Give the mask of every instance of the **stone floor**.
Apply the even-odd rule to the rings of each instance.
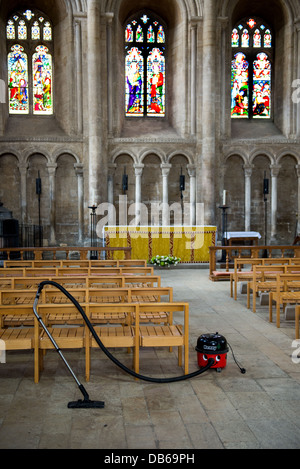
[[[46,353],[45,368],[39,384],[33,383],[33,356],[31,352],[7,352],[6,364],[0,364],[0,449],[102,449],[109,450],[150,449],[154,450],[165,449],[187,450],[206,449],[296,449],[300,447],[300,364],[292,360],[294,333],[294,321],[282,320],[281,329],[268,322],[268,306],[258,306],[258,312],[254,314],[246,308],[246,295],[239,294],[237,302],[230,298],[228,282],[212,282],[208,280],[208,269],[179,269],[159,272],[164,286],[173,286],[176,301],[188,301],[190,305],[190,372],[198,369],[195,347],[199,336],[204,333],[217,331],[226,337],[231,346],[238,361],[248,371],[242,375],[229,351],[227,365],[220,373],[213,369],[186,381],[164,384],[159,384],[136,380],[117,367],[99,349],[92,352],[92,375],[89,383],[84,382],[84,352],[69,351],[64,354],[75,373],[87,389],[91,399],[105,401],[105,409],[67,409],[68,402],[82,397],[74,381],[56,351]],[[182,375],[182,369],[178,368],[176,354],[164,349],[143,349],[140,356],[141,374],[161,377]],[[121,349],[113,352],[124,364],[131,365],[131,356]]]

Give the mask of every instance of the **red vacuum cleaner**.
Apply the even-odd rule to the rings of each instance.
[[[201,369],[206,366],[208,361],[210,358],[214,359],[214,363],[210,368],[215,368],[219,373],[223,367],[225,369],[227,362],[227,353],[229,350],[226,338],[217,332],[216,333],[206,334],[201,335],[198,339],[196,348],[198,360],[198,364]]]

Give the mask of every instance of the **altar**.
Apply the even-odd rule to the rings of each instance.
[[[258,245],[258,241],[261,237],[260,233],[259,232],[249,231],[246,231],[242,232],[227,232],[225,237],[227,241],[229,246],[238,245]]]
[[[179,257],[182,263],[204,263],[209,262],[209,247],[216,245],[216,234],[217,230],[216,226],[136,226],[105,226],[103,235],[105,246],[114,247],[132,247],[131,255],[132,259],[145,259],[149,261],[153,256],[160,255],[169,255]],[[122,253],[114,253],[114,258],[121,258]]]

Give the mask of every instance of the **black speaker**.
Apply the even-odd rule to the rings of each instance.
[[[269,194],[269,179],[265,178],[264,177],[263,184],[263,194],[265,195]]]
[[[36,194],[39,195],[40,195],[42,191],[42,186],[41,179],[39,176],[36,180]]]
[[[124,174],[123,176],[122,183],[122,188],[124,192],[128,190],[128,175]]]
[[[185,189],[185,177],[184,175],[180,175],[180,191],[184,191]]]

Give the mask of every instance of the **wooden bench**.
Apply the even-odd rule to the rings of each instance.
[[[91,254],[96,255],[99,259],[101,254],[103,254],[111,259],[116,252],[118,255],[122,252],[125,259],[131,259],[131,255],[132,247],[111,247],[107,246],[103,247],[84,247],[60,246],[58,247],[24,247],[12,248],[10,247],[0,248],[0,254],[4,259],[5,257],[9,260],[19,257],[21,261],[29,257],[38,260],[49,258],[56,259],[59,254],[60,257],[64,255],[66,259],[70,259],[71,254],[75,252],[78,254],[79,258],[83,260],[88,259]]]
[[[53,259],[51,260],[17,260],[3,261],[3,267],[5,268],[28,267],[32,268],[55,267],[88,267],[86,268],[93,267],[147,267],[147,261],[145,260],[134,259],[114,260],[81,260],[83,259],[65,260],[66,259],[58,260]]]
[[[153,275],[154,271],[153,267],[78,267],[70,267],[66,268],[62,267],[49,267],[33,268],[29,267],[19,268],[4,268],[0,269],[0,277],[20,277],[24,276],[29,277],[43,277],[48,276],[52,277],[76,275],[97,276],[120,275],[139,275],[137,276],[146,275]]]
[[[139,288],[101,289],[90,287],[92,288],[77,288],[72,290],[71,294],[81,305],[99,303],[169,302],[173,302],[173,289],[169,287]],[[6,315],[2,314],[2,322],[1,327],[22,326],[34,325],[34,318],[32,307],[36,296],[36,292],[32,290],[2,290],[0,293],[0,308],[2,312],[6,311]],[[42,291],[39,301],[40,305],[57,304],[56,312],[49,314],[46,319],[47,325],[56,324],[82,324],[82,318],[78,310],[71,316],[61,313],[59,306],[70,303],[64,293],[50,286],[46,286]],[[143,315],[141,319],[143,321],[161,322],[166,324],[172,322],[172,318],[164,312],[159,314],[151,314]],[[93,321],[103,322],[107,322],[107,317],[106,320],[98,316],[92,316]],[[15,312],[21,309],[26,309],[27,315],[23,312],[19,317]],[[122,323],[126,324],[126,318],[123,319]]]
[[[161,286],[161,277],[156,275],[150,276],[138,276],[140,275],[128,276],[125,275],[121,276],[91,276],[91,277],[79,275],[58,277],[46,275],[42,277],[4,277],[0,278],[0,289],[5,289],[9,288],[16,289],[36,289],[41,281],[46,280],[51,280],[58,283],[67,289],[70,288],[70,289],[80,287],[90,287],[92,286],[100,288],[129,287],[150,287]]]

